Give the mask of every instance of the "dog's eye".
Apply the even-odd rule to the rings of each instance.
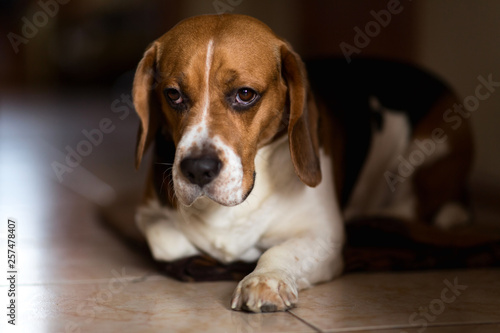
[[[256,99],[258,95],[255,91],[249,88],[242,88],[237,91],[236,96],[236,102],[244,106],[252,104]]]
[[[179,105],[183,103],[184,101],[180,92],[176,89],[171,88],[164,91],[165,95],[170,102],[176,105]]]
[[[251,108],[260,99],[260,95],[257,92],[250,88],[240,88],[234,93],[228,99],[233,109],[237,111],[244,111]]]
[[[248,104],[252,102],[256,97],[257,96],[256,92],[248,88],[241,88],[243,89],[239,89],[236,95],[236,101],[239,103],[244,104]]]
[[[189,101],[187,97],[180,91],[174,88],[168,88],[163,91],[165,98],[170,106],[174,109],[180,112],[187,110]]]

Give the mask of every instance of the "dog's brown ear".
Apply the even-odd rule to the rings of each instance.
[[[156,68],[157,46],[155,42],[147,49],[137,68],[133,84],[133,99],[135,108],[141,122],[138,133],[136,149],[135,164],[136,168],[138,168],[145,152],[153,140],[159,127],[160,111],[159,103],[156,98],[154,86],[156,84],[155,79]]]
[[[284,44],[281,49],[282,74],[287,83],[289,102],[289,110],[290,114],[288,128],[289,143],[292,161],[296,172],[300,179],[308,186],[315,187],[320,183],[322,178],[319,157],[318,120],[318,111],[309,87],[305,67],[301,59],[291,48],[288,44]]]

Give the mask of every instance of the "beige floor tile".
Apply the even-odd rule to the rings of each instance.
[[[334,332],[341,332],[356,329],[387,329],[397,327],[416,327],[461,323],[500,322],[500,269],[484,269],[467,271],[459,270],[453,271],[362,274],[352,274],[344,276],[332,282],[314,287],[301,293],[298,307],[292,311],[295,315],[319,329]]]
[[[288,313],[262,314],[251,314],[229,310],[230,297],[236,284],[232,282],[202,283],[183,283],[164,278],[154,278],[145,281],[131,280],[121,280],[118,276],[99,283],[23,286],[19,288],[18,309],[18,323],[23,332],[218,332],[314,332],[316,331]],[[0,292],[4,294],[7,287],[1,287]]]
[[[111,276],[112,272],[126,270],[128,275],[139,277],[154,269],[149,256],[130,248],[114,233],[107,229],[99,218],[99,211],[97,206],[69,189],[51,180],[37,178],[36,173],[27,173],[39,183],[35,188],[22,187],[16,196],[0,195],[0,214],[3,227],[8,216],[16,219],[16,245],[18,268],[20,273],[19,284],[52,283],[107,278]],[[18,176],[2,175],[8,182],[1,183],[15,190]],[[5,250],[6,228],[0,230],[0,248]],[[18,199],[25,194],[32,196],[25,202]],[[0,287],[7,282],[1,279]],[[5,264],[3,259],[0,268]]]
[[[31,210],[17,210],[15,216],[17,223],[16,234],[17,267],[19,271],[19,284],[35,284],[84,281],[90,279],[109,278],[113,271],[119,271],[126,270],[128,275],[139,277],[154,269],[149,255],[131,248],[103,225],[97,217],[97,208],[80,199],[61,207],[53,204],[53,209],[47,212],[35,207]],[[1,249],[4,249],[5,233],[0,234]],[[66,196],[76,196],[66,189]],[[0,286],[5,285],[6,281],[1,279]],[[3,259],[0,268],[4,264]]]
[[[155,269],[148,257],[135,253],[117,240],[110,237],[108,238],[78,239],[57,241],[51,240],[38,240],[18,245],[18,254],[19,284],[25,285],[34,284],[74,283],[96,279],[104,279],[112,277],[113,272],[126,272],[128,276],[141,277]],[[6,285],[2,279],[0,286]]]

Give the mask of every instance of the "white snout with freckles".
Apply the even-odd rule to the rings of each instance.
[[[205,196],[222,205],[227,206],[233,206],[242,202],[245,198],[245,194],[242,187],[243,181],[243,166],[240,157],[235,153],[233,149],[223,142],[219,136],[209,137],[207,128],[203,122],[193,127],[184,135],[177,148],[173,168],[173,180],[175,193],[180,202],[184,205],[191,206],[200,196]],[[221,161],[222,165],[220,172],[216,178],[202,187],[189,181],[183,174],[181,168],[181,162],[186,158],[199,155],[201,152],[209,152],[215,155]]]

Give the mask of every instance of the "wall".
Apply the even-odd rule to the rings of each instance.
[[[462,97],[476,94],[475,90],[479,83],[477,79],[479,75],[486,77],[492,73],[493,81],[500,82],[500,2],[495,0],[461,1],[446,0],[434,1],[419,1],[417,37],[418,53],[418,61],[441,75],[451,83]],[[473,113],[472,118],[476,139],[477,154],[474,175],[475,180],[488,185],[500,185],[500,86],[488,99],[481,101],[477,110]]]
[[[294,0],[275,0],[271,1],[267,0],[211,0],[207,1],[189,0],[182,2],[182,7],[181,12],[183,17],[188,17],[196,15],[221,13],[221,10],[226,13],[243,14],[252,16],[264,22],[268,25],[280,36],[285,36],[293,44],[298,43],[301,32],[300,27],[297,23],[300,15],[299,9],[302,1]]]

